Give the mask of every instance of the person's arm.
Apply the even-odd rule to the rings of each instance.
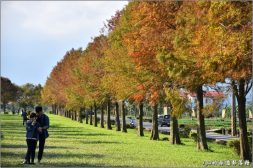
[[[45,127],[40,127],[43,129],[45,129],[43,130],[50,128],[47,126],[43,126]]]
[[[41,128],[45,130],[49,128],[49,120],[48,116],[45,116],[45,126],[44,126]]]

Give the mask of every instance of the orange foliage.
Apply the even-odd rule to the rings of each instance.
[[[143,101],[145,96],[144,95],[140,93],[136,93],[136,94],[130,96],[129,99],[134,101],[139,102]]]

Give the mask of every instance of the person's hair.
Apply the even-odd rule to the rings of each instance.
[[[35,109],[36,113],[38,113],[42,111],[42,106],[36,106]]]
[[[36,117],[36,113],[34,112],[33,111],[30,115],[30,118],[32,118]]]

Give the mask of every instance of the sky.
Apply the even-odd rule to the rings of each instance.
[[[99,33],[105,22],[113,16],[117,10],[120,10],[129,2],[125,1],[1,1],[1,75],[8,78],[14,83],[20,86],[27,83],[38,84],[44,85],[54,66],[62,59],[66,52],[73,48],[86,48],[87,44],[91,41],[91,38],[99,35]]]

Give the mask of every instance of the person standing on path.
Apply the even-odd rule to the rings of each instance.
[[[25,124],[27,120],[28,120],[26,111],[24,110],[22,110],[22,112],[21,116],[23,119],[23,126]]]
[[[35,109],[37,116],[37,121],[40,125],[39,129],[38,127],[39,133],[39,143],[38,160],[38,164],[42,163],[41,162],[41,161],[43,154],[45,143],[46,138],[50,137],[49,136],[47,128],[48,129],[49,127],[49,117],[43,113],[42,107],[40,106],[36,106]]]

